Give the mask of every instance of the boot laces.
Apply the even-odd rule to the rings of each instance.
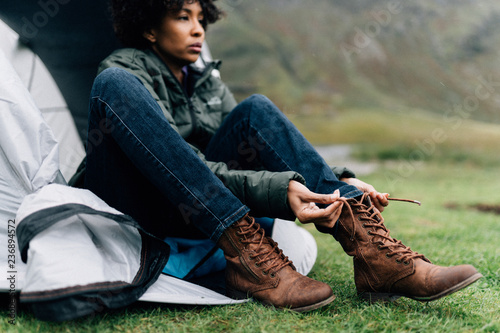
[[[250,257],[251,260],[257,258],[255,264],[259,266],[264,263],[267,263],[266,270],[262,272],[266,274],[269,273],[272,277],[285,266],[289,265],[294,268],[293,264],[278,246],[278,243],[270,238],[265,236],[265,230],[261,228],[259,224],[255,222],[254,218],[249,216],[241,220],[249,223],[240,223],[235,227],[239,227],[238,235],[241,236],[240,241],[244,244],[254,244],[258,245],[255,251],[255,255]]]
[[[371,201],[367,200],[370,204],[370,207],[363,203],[368,195],[368,193],[364,193],[359,202],[348,202],[346,198],[341,198],[347,208],[348,208],[351,218],[353,224],[351,237],[350,237],[353,242],[356,231],[355,213],[352,208],[358,213],[358,218],[362,223],[362,227],[365,228],[373,227],[376,231],[368,231],[368,234],[372,236],[372,244],[378,244],[378,250],[388,249],[390,251],[385,255],[389,258],[394,256],[398,256],[397,262],[400,263],[409,264],[410,259],[415,259],[420,258],[427,261],[429,260],[423,255],[413,251],[409,247],[404,245],[401,241],[390,236],[390,231],[385,227],[383,218]]]

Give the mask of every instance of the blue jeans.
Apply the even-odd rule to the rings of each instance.
[[[92,89],[90,101],[85,187],[92,191],[111,206],[133,217],[148,231],[160,237],[209,238],[216,242],[225,229],[248,213],[251,209],[234,196],[201,160],[186,142],[170,125],[164,116],[160,107],[139,79],[122,69],[111,68],[102,72],[96,79]],[[271,171],[296,171],[304,176],[310,189],[319,193],[331,193],[339,187],[343,196],[354,197],[362,194],[359,190],[338,180],[325,162],[293,125],[268,99],[262,96],[252,96],[238,105],[225,120],[204,151],[207,160],[225,162],[234,169],[265,169]]]

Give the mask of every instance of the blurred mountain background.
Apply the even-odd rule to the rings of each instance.
[[[207,38],[214,58],[223,59],[222,77],[240,100],[253,92],[268,95],[288,116],[325,115],[334,117],[343,111],[354,108],[386,110],[398,112],[429,112],[441,115],[450,121],[455,117],[468,118],[490,123],[500,123],[500,70],[499,66],[500,46],[500,2],[489,0],[422,0],[417,2],[404,0],[220,0],[219,4],[227,14],[225,18],[208,29]]]

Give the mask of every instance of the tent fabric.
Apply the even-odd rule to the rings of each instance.
[[[43,320],[59,321],[73,319],[106,308],[116,308],[125,306],[138,300],[157,279],[168,259],[169,248],[167,244],[143,231],[133,219],[114,210],[89,191],[58,184],[49,184],[24,199],[16,216],[19,245],[22,259],[28,264],[25,277],[24,287],[20,295],[21,302],[28,303],[37,317]]]
[[[114,35],[108,8],[108,1],[96,0],[79,1],[59,0],[2,0],[0,8],[0,19],[9,25],[20,36],[22,43],[26,44],[34,53],[38,55],[50,72],[69,106],[80,137],[86,139],[88,103],[92,83],[95,77],[99,62],[121,45]]]
[[[45,185],[55,180],[58,174],[58,150],[57,143],[51,130],[45,122],[29,93],[25,88],[19,77],[5,56],[2,50],[0,50],[0,101],[0,230],[0,244],[8,244],[8,231],[9,225],[18,225],[15,216],[18,208],[25,196],[36,191]],[[26,267],[20,259],[16,241],[14,266],[17,274],[22,275]],[[0,266],[4,272],[13,270],[9,264],[7,251],[0,251]],[[9,283],[4,279],[0,279],[0,288],[9,290]],[[22,287],[22,281],[16,278],[17,290]]]
[[[12,66],[32,97],[37,107],[42,113],[44,119],[51,129],[55,138],[59,144],[59,169],[66,180],[69,180],[74,173],[85,154],[83,145],[79,136],[69,109],[66,102],[54,80],[44,64],[38,56],[31,51],[27,46],[20,42],[19,37],[13,30],[0,20],[0,50],[3,50],[6,59]]]

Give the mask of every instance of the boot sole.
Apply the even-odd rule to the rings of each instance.
[[[327,305],[335,300],[336,296],[334,295],[322,301],[311,305],[295,308],[289,308],[290,310],[301,313],[301,312],[305,312],[315,310]]]
[[[475,282],[483,276],[481,273],[476,273],[467,279],[450,288],[439,293],[435,295],[424,297],[415,296],[395,293],[382,293],[366,292],[359,294],[361,298],[370,302],[384,301],[388,301],[392,302],[402,297],[406,297],[412,299],[422,302],[430,302],[451,294],[460,290],[470,285]]]
[[[301,313],[301,312],[305,312],[314,310],[322,307],[334,301],[337,296],[333,295],[328,298],[324,300],[310,305],[299,307],[293,308],[285,307],[283,308],[277,307],[269,303],[264,302],[254,298],[252,298],[265,306],[272,307],[279,310],[284,310],[286,309]],[[227,287],[226,289],[226,293],[228,297],[239,300],[251,298],[247,293],[240,291]]]

